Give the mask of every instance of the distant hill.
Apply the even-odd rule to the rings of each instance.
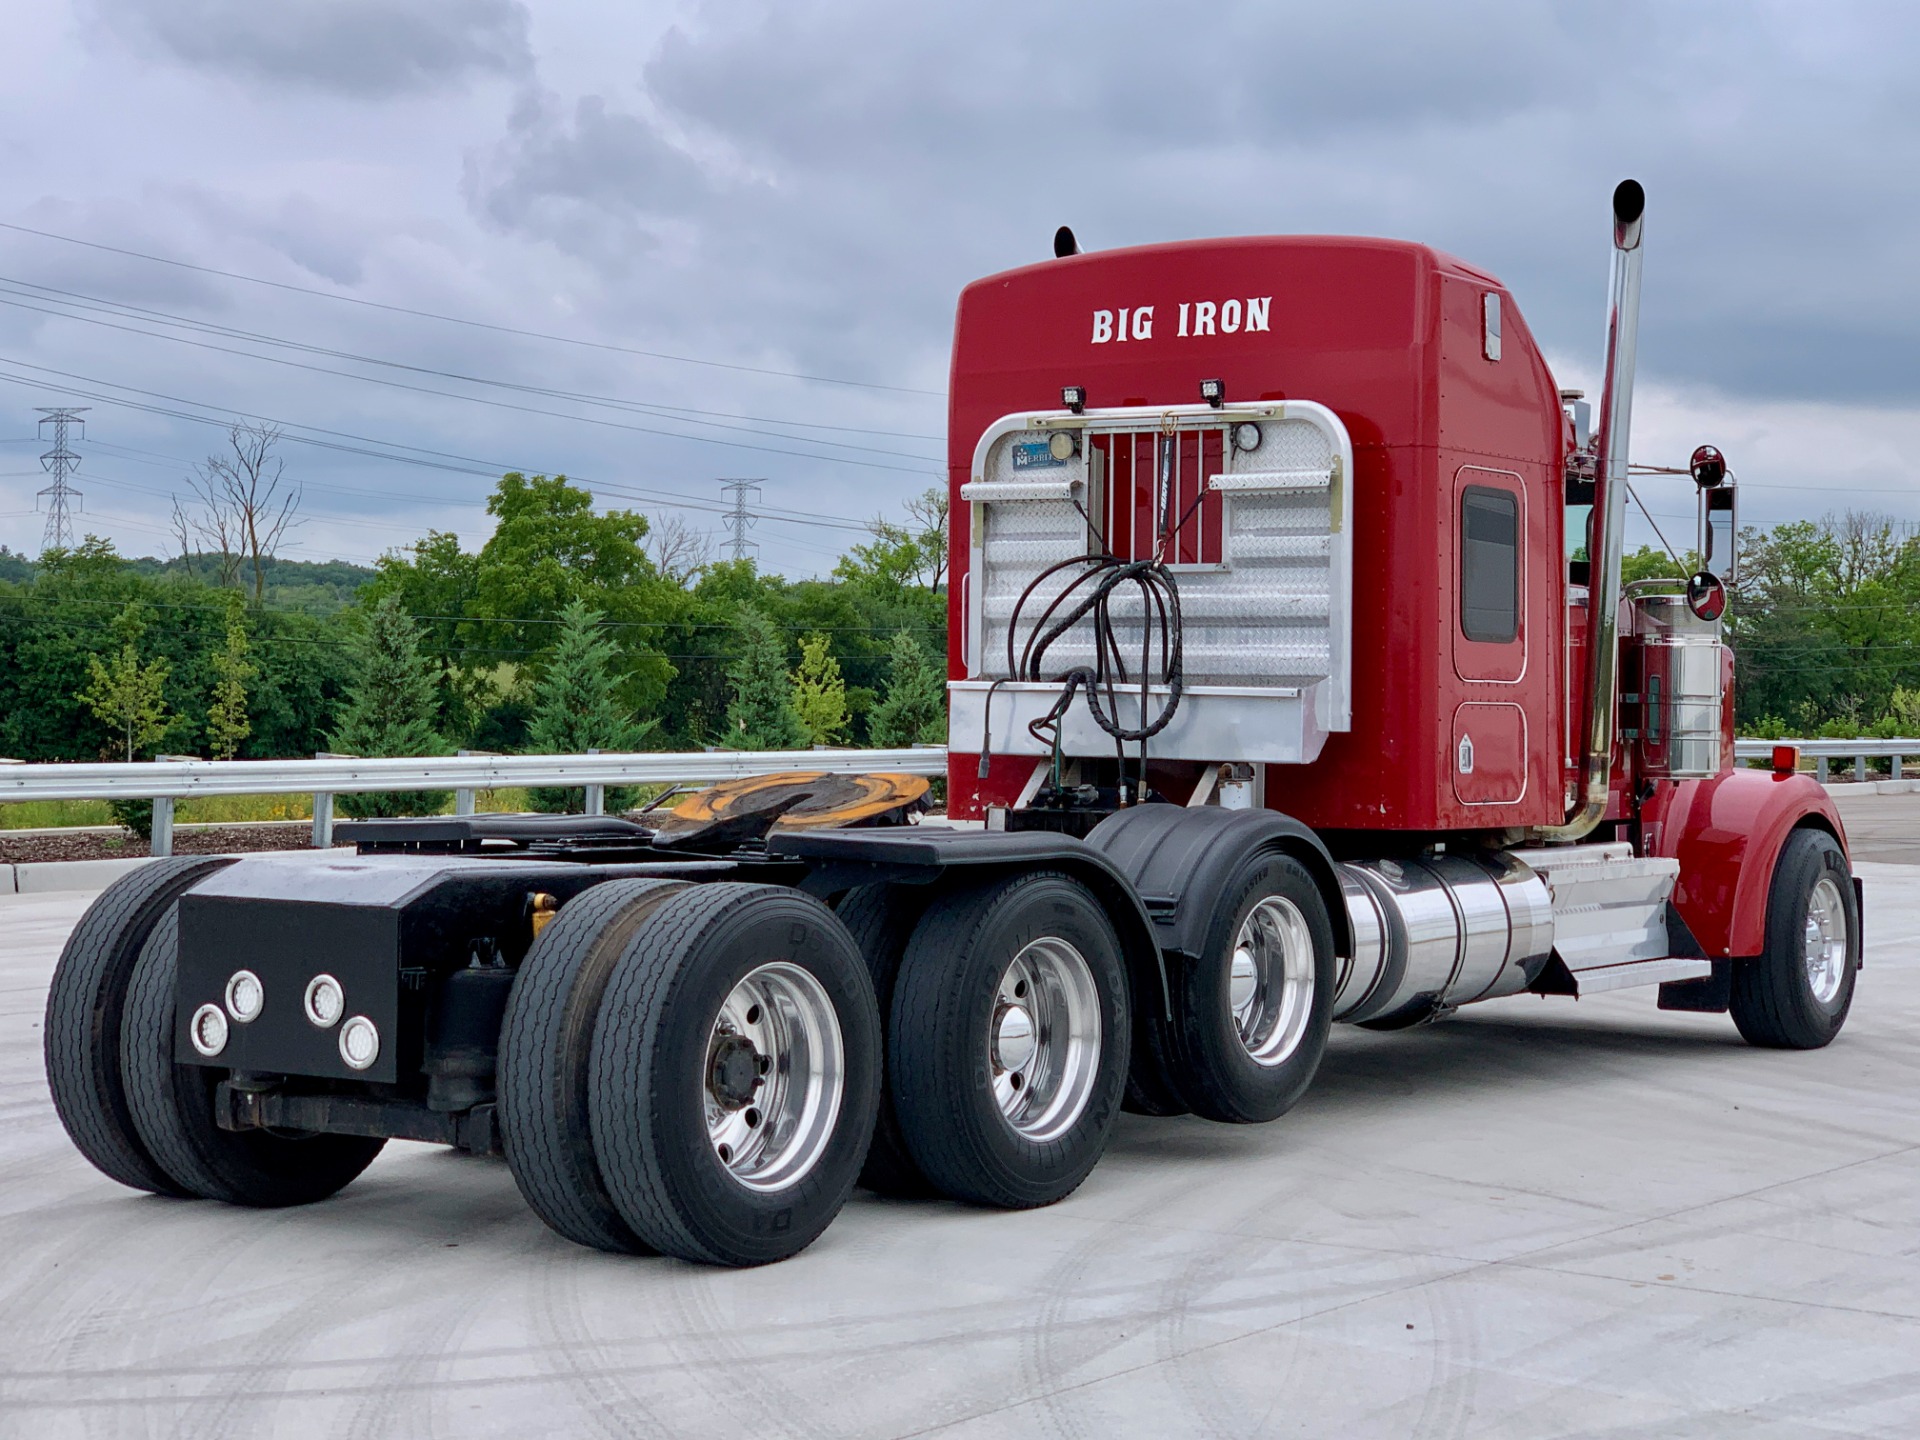
[[[357,590],[377,575],[373,568],[340,560],[302,561],[275,558],[265,562],[266,602],[270,607],[318,615],[332,614],[352,604]],[[151,578],[180,574],[189,567],[196,578],[212,584],[218,572],[218,556],[196,555],[189,561],[151,557],[130,557],[123,562],[134,573]],[[39,573],[37,562],[0,544],[0,584],[29,582]],[[251,573],[242,577],[250,592]]]

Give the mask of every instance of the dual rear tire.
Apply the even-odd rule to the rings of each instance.
[[[179,897],[231,861],[220,857],[176,857],[153,862],[116,881],[88,908],[63,949],[50,989],[44,1034],[46,1068],[56,1112],[77,1148],[101,1172],[129,1187],[167,1196],[209,1198],[258,1208],[305,1204],[331,1195],[361,1174],[385,1142],[351,1137],[225,1131],[214,1122],[215,1089],[223,1071],[173,1062]]]
[[[516,1181],[532,1208],[559,1234],[596,1248],[739,1266],[784,1259],[809,1245],[834,1218],[856,1181],[872,1128],[880,1081],[880,1037],[870,981],[857,947],[824,905],[792,889],[761,885],[616,879],[594,887],[564,907],[534,943],[516,978],[503,1027],[499,1066],[503,1146]]]

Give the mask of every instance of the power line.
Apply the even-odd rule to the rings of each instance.
[[[16,307],[52,316],[100,324],[72,311],[85,311],[178,328],[205,335],[294,350],[298,352],[453,379],[526,393],[675,418],[694,416],[723,420],[739,420],[798,428],[942,443],[945,436],[883,429],[872,426],[837,424],[703,409],[499,380],[276,336],[8,276],[0,275],[0,287],[11,285],[22,289],[0,289],[1,293],[65,308],[47,309],[12,302]],[[177,339],[181,338],[142,330],[154,338]]]
[[[54,427],[54,448],[41,456],[42,468],[53,476],[53,484],[37,492],[38,497],[46,501],[47,518],[41,549],[72,549],[73,537],[69,510],[70,502],[83,499],[83,493],[68,484],[68,476],[80,464],[80,457],[68,447],[68,426],[85,427],[80,417],[89,407],[36,407],[43,419],[38,423],[42,434],[49,423]]]
[[[270,424],[286,431],[285,439],[316,448],[491,479],[509,471],[545,473],[544,467],[495,461],[279,419],[208,402],[192,400],[63,371],[0,355],[5,364],[123,393],[116,395],[0,371],[0,379],[51,389],[162,416],[229,428],[233,420],[168,407],[185,405],[218,412],[245,421]],[[592,480],[577,475],[570,477],[606,492],[694,510],[719,511],[720,505],[680,494]],[[766,511],[764,517],[779,523],[834,529],[868,531],[871,524],[849,517]],[[162,406],[126,399],[124,395],[139,395],[169,403]]]
[[[0,228],[190,271],[369,308],[512,335],[659,360],[804,381],[907,394],[944,398],[944,392],[723,362],[659,352],[531,330],[380,302],[182,261],[2,221]]]
[[[171,341],[255,361],[374,384],[436,397],[454,399],[504,410],[653,435],[831,462],[835,464],[892,470],[912,474],[936,473],[921,466],[907,466],[855,459],[812,451],[798,451],[740,441],[630,424],[595,416],[584,416],[438,389],[294,360],[279,356],[265,355],[180,336],[169,335],[31,306],[19,306],[18,302],[0,300],[2,304],[134,334]],[[933,459],[895,451],[803,436],[791,436],[713,421],[689,419],[680,423],[705,425],[786,439],[796,442],[891,456],[900,459],[919,460],[927,467],[938,463]],[[456,378],[480,384],[498,383],[462,376]],[[374,364],[392,363],[370,360]],[[398,366],[407,370],[418,367]]]
[[[736,479],[722,482],[723,493],[733,496],[732,509],[725,514],[722,522],[731,534],[732,559],[737,562],[746,559],[750,550],[757,552],[758,545],[748,539],[748,533],[757,523],[757,517],[748,508],[750,498],[758,499],[762,480]]]

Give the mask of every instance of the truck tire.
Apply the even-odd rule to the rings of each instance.
[[[930,887],[872,883],[848,891],[834,908],[862,953],[873,986],[882,1030],[883,1076],[892,998],[901,961],[914,928],[931,897]],[[882,1083],[873,1137],[858,1182],[876,1193],[893,1198],[927,1198],[938,1193],[922,1173],[908,1149],[890,1093]]]
[[[1170,1062],[1166,1017],[1160,1013],[1159,996],[1153,996],[1136,1007],[1129,1072],[1122,1103],[1123,1111],[1158,1118],[1174,1117],[1189,1114],[1191,1110],[1169,1078]]]
[[[187,889],[232,861],[226,857],[176,857],[153,861],[116,880],[89,906],[63,948],[50,986],[43,1032],[45,1067],[56,1112],[77,1149],[100,1171],[125,1186],[158,1194],[179,1196],[188,1193],[155,1162],[135,1128],[121,1069],[121,1032],[128,981],[149,933]]]
[[[1126,1084],[1131,1021],[1127,974],[1116,934],[1091,893],[1059,871],[1036,871],[951,890],[928,907],[909,944],[893,997],[888,1081],[910,1152],[924,1174],[945,1195],[973,1203],[1017,1210],[1057,1202],[1078,1187],[1098,1161],[1111,1135]]]
[[[785,1259],[808,1246],[838,1214],[858,1178],[873,1128],[881,1071],[880,1026],[866,965],[846,929],[821,902],[788,887],[719,882],[670,897],[620,958],[603,996],[592,1049],[590,1111],[594,1143],[608,1191],[631,1230],[660,1252],[697,1262],[745,1267]]]
[[[615,879],[593,886],[565,904],[534,940],[513,981],[501,1028],[496,1081],[503,1151],[518,1188],[531,1208],[552,1230],[581,1245],[617,1253],[650,1254],[650,1248],[627,1226],[606,1189],[594,1154],[589,1115],[589,1071],[593,1032],[605,986],[622,952],[661,905],[685,888],[685,882],[660,879]]]
[[[1303,865],[1287,854],[1269,851],[1247,856],[1216,900],[1200,956],[1183,958],[1171,971],[1173,1018],[1166,1030],[1170,1078],[1194,1113],[1222,1123],[1260,1123],[1277,1118],[1295,1104],[1312,1081],[1327,1045],[1337,973],[1332,927],[1321,892]]]
[[[160,1168],[186,1193],[245,1206],[267,1208],[313,1203],[337,1192],[363,1172],[384,1147],[384,1139],[334,1135],[292,1135],[257,1129],[236,1132],[220,1129],[215,1121],[215,1089],[228,1072],[216,1068],[174,1063],[176,988],[179,920],[176,906],[153,928],[132,973],[120,1036],[122,1073],[136,1132]]]
[[[1740,1035],[1752,1045],[1770,1048],[1812,1049],[1826,1046],[1839,1033],[1850,1008],[1860,953],[1861,936],[1858,903],[1844,853],[1831,834],[1804,827],[1790,833],[1776,863],[1768,895],[1764,949],[1759,957],[1734,962],[1729,1008]]]

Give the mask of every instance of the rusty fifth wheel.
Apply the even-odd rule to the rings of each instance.
[[[770,884],[714,883],[675,896],[663,903],[618,959],[602,999],[593,1039],[590,1110],[594,1148],[608,1192],[631,1232],[661,1253],[714,1264],[752,1265],[786,1258],[809,1245],[835,1217],[856,1181],[872,1130],[880,1080],[880,1037],[872,986],[858,949],[844,927],[819,900]]]
[[[1130,1021],[1126,975],[1115,931],[1087,888],[1062,873],[1043,870],[957,888],[931,904],[909,944],[896,985],[890,1020],[889,1087],[911,1155],[931,1183],[950,1197],[1005,1208],[1028,1208],[1058,1201],[1079,1186],[1101,1156],[1118,1112],[1126,1080]]]

